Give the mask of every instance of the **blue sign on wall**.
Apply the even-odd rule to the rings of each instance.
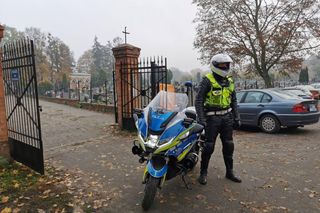
[[[14,81],[18,81],[19,79],[19,73],[17,69],[12,69],[11,72],[11,80]]]

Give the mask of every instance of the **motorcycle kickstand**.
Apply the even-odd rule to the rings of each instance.
[[[186,174],[182,174],[181,176],[182,180],[183,181],[185,186],[188,190],[192,190],[191,186],[190,188],[189,185],[186,180],[186,178],[185,180]]]

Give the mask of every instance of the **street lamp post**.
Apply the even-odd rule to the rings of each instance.
[[[78,100],[80,103],[80,80],[77,81],[78,91]]]
[[[94,102],[91,100],[93,99],[92,86],[91,75],[90,77],[90,103]]]
[[[107,94],[107,81],[105,81],[105,97],[106,107],[108,105]]]

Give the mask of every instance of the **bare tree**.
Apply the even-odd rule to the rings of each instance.
[[[247,63],[254,67],[254,71],[263,78],[267,87],[272,87],[270,75],[272,69],[276,71],[287,72],[300,70],[301,63],[305,55],[313,51],[317,51],[320,44],[318,39],[320,35],[320,24],[319,13],[320,5],[319,0],[214,0],[193,0],[193,2],[198,8],[197,18],[194,20],[197,24],[197,35],[194,45],[201,53],[201,60],[206,63],[213,54],[220,52],[227,52],[234,58],[237,63]]]

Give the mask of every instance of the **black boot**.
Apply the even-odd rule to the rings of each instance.
[[[198,179],[198,182],[203,185],[206,185],[207,181],[207,174],[209,162],[212,154],[214,150],[214,146],[215,144],[211,142],[205,142],[201,155],[201,162],[200,171],[200,175]]]
[[[238,177],[234,174],[233,169],[233,161],[232,157],[224,157],[225,164],[226,168],[226,178],[234,182],[240,183],[243,181],[239,178],[241,177]]]
[[[202,185],[206,185],[207,183],[207,175],[205,174],[200,174],[199,179],[198,177],[198,182]]]
[[[198,179],[198,182],[203,185],[206,185],[207,183],[207,174],[208,166],[210,158],[211,157],[207,155],[203,152],[202,151],[201,162],[200,171],[200,175]]]
[[[226,178],[234,182],[241,183],[242,181],[240,178],[240,177],[235,176],[235,175],[232,170],[228,171],[226,173]]]

